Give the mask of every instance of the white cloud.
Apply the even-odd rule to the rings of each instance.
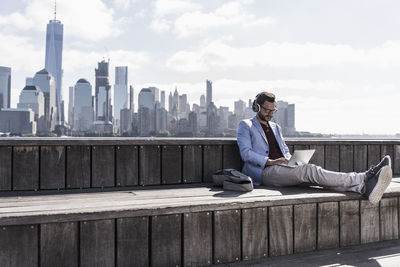
[[[262,45],[253,47],[232,47],[222,40],[215,41],[207,42],[196,50],[188,51],[180,51],[175,53],[167,60],[166,65],[174,70],[182,72],[210,71],[223,68],[267,66],[274,67],[306,67],[322,65],[355,64],[365,65],[377,67],[400,66],[400,41],[388,41],[381,45],[371,49],[356,49],[349,45],[338,45],[307,43],[280,43],[268,42]]]
[[[202,34],[211,29],[217,29],[222,27],[239,26],[243,28],[262,26],[274,23],[274,19],[268,17],[258,18],[254,15],[249,13],[245,10],[245,5],[249,4],[253,1],[234,1],[223,4],[215,10],[211,12],[203,12],[201,6],[188,1],[178,0],[158,0],[155,4],[153,21],[151,25],[151,28],[156,31],[167,31],[171,30],[180,37],[185,37]],[[168,15],[178,15],[174,17]]]
[[[121,28],[121,20],[118,22],[113,18],[114,10],[108,7],[100,0],[59,0],[57,3],[57,19],[61,20],[66,30],[64,35],[89,40],[98,40],[119,35],[122,33]],[[0,16],[0,25],[21,30],[33,30],[41,32],[45,32],[45,26],[51,18],[53,19],[54,6],[49,1],[37,0],[26,0],[26,7],[23,12]]]
[[[194,3],[188,0],[156,0],[154,4],[154,14],[156,18],[158,18],[166,16],[172,14],[178,14],[184,12],[192,11],[201,9],[201,5],[196,3]]]

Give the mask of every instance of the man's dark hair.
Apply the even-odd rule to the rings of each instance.
[[[259,105],[263,105],[265,101],[267,101],[273,103],[275,102],[275,95],[271,93],[267,92],[264,92],[260,93],[257,97],[257,102]]]

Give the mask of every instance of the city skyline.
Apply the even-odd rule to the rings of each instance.
[[[114,84],[114,67],[119,66],[129,66],[129,85],[134,85],[136,106],[140,88],[155,87],[168,93],[178,87],[179,91],[187,94],[189,103],[198,103],[200,95],[204,93],[204,80],[209,79],[213,82],[213,98],[217,106],[229,106],[233,111],[233,102],[241,98],[246,102],[262,90],[270,90],[277,95],[277,99],[296,103],[296,128],[301,131],[329,133],[347,133],[394,134],[400,132],[399,127],[384,115],[396,118],[400,113],[396,106],[400,93],[400,82],[396,75],[400,64],[400,37],[385,26],[398,24],[393,11],[398,4],[394,1],[363,1],[362,6],[356,1],[338,1],[334,3],[306,1],[300,6],[296,2],[285,6],[289,1],[219,1],[209,2],[172,0],[144,1],[109,1],[91,0],[81,4],[81,10],[71,10],[75,0],[68,1],[58,0],[57,18],[64,24],[64,55],[63,98],[68,100],[68,88],[82,78],[94,85],[94,69],[101,58],[110,58],[110,85]],[[30,77],[43,68],[45,28],[53,13],[53,1],[28,0],[8,2],[0,14],[1,65],[12,68],[11,106],[15,107],[20,93],[25,85],[24,77]],[[374,22],[363,19],[377,10]],[[385,108],[377,112],[375,107],[383,103]],[[307,11],[311,5],[318,11],[311,12]],[[342,21],[331,24],[340,15]],[[77,12],[88,16],[72,16]],[[156,46],[160,41],[167,46]],[[376,127],[375,122],[381,122],[381,127]],[[316,19],[323,23],[312,23]]]

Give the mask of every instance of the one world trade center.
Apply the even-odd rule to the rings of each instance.
[[[61,124],[61,111],[62,113],[61,104],[61,100],[62,92],[61,94],[62,78],[62,61],[63,39],[63,25],[60,21],[56,19],[56,9],[54,15],[54,20],[50,20],[47,25],[46,38],[46,44],[45,67],[49,73],[50,72],[55,79],[56,85],[56,95],[57,117],[57,124]]]

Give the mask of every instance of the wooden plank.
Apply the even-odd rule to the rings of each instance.
[[[86,188],[90,187],[91,171],[91,146],[81,146],[75,145],[73,146],[67,146],[67,172],[66,176],[67,184],[67,188]]]
[[[138,185],[139,170],[138,159],[138,146],[117,146],[116,155],[116,182],[117,186],[131,186]]]
[[[375,165],[379,163],[381,159],[381,152],[380,145],[368,145],[368,167],[370,167]]]
[[[294,149],[294,145],[288,145],[289,150],[292,155],[293,155]]]
[[[392,170],[394,174],[394,170],[395,171],[393,162],[394,158],[394,154],[395,146],[393,145],[381,145],[381,158],[382,158],[387,155],[389,155],[392,161]]]
[[[339,145],[326,145],[325,148],[325,169],[332,171],[339,171],[340,168],[339,165],[340,160],[339,156]]]
[[[89,266],[114,266],[115,262],[115,230],[114,219],[108,219],[106,220],[88,221],[84,221],[80,223],[80,267]]]
[[[323,168],[325,167],[325,146],[323,145],[310,145],[310,149],[315,149],[315,152],[310,161],[311,164],[314,164]]]
[[[180,146],[162,146],[162,172],[161,176],[162,184],[176,184],[181,183],[182,179],[182,156],[182,151]]]
[[[40,189],[61,189],[65,188],[65,146],[40,146]]]
[[[224,263],[228,262],[239,261],[241,258],[241,213],[239,209],[234,210],[214,211],[214,263]]]
[[[399,223],[398,218],[398,200],[397,196],[392,198],[383,198],[380,203],[380,216],[381,234],[382,240],[390,240],[399,238],[399,231],[398,227]]]
[[[396,175],[400,175],[400,145],[395,145],[394,148],[394,156],[392,162],[394,170],[393,174],[394,173]]]
[[[354,158],[353,145],[340,145],[340,171],[343,172],[353,172],[354,168]]]
[[[243,260],[247,260],[260,259],[268,256],[268,208],[264,207],[260,208],[242,209],[242,250]]]
[[[140,146],[139,153],[139,174],[140,178],[139,181],[140,185],[156,185],[161,184],[161,163],[160,146]]]
[[[361,211],[360,209],[361,217],[361,243],[363,244],[380,241],[379,210],[379,204],[372,204],[367,200],[361,200]]]
[[[1,161],[0,168],[0,191],[8,191],[12,190],[11,185],[11,176],[12,164],[11,166],[12,160],[12,147],[10,146],[1,146],[0,149],[0,163]]]
[[[364,172],[366,171],[368,167],[367,154],[367,146],[365,145],[354,145],[354,171],[357,172]]]
[[[204,146],[203,173],[203,182],[212,182],[212,174],[216,172],[218,170],[222,169],[222,146],[220,145],[207,145],[205,146]]]
[[[302,252],[306,252],[316,250],[317,236],[317,231],[316,227],[317,223],[317,204],[313,203],[313,204],[294,205],[294,252],[297,253]]]
[[[184,222],[184,229],[183,260],[184,258],[183,266],[199,266],[210,265],[212,262],[212,212],[201,212],[197,213],[185,213],[183,218]]]
[[[184,145],[183,148],[183,183],[200,183],[202,180],[202,165],[203,167],[202,158],[202,146],[200,145]]]
[[[240,171],[241,169],[241,158],[238,145],[236,144],[232,145],[223,145],[223,168],[230,168],[235,169]]]
[[[340,245],[341,247],[360,244],[360,227],[359,204],[359,200],[351,200],[349,201],[341,201],[340,204]]]
[[[15,146],[13,153],[13,190],[35,190],[39,188],[39,146]]]
[[[293,206],[277,206],[269,208],[269,231],[270,235],[269,242],[269,252],[270,256],[277,256],[291,254],[293,253]]]
[[[149,257],[148,253],[149,249],[149,217],[134,217],[132,218],[123,218],[117,219],[117,266],[121,267],[140,266],[149,266]]]
[[[38,266],[38,227],[35,225],[22,225],[20,226],[4,226],[0,228],[0,266],[14,267],[27,266]]]
[[[318,206],[318,249],[322,249],[337,248],[339,247],[339,206],[338,202],[326,202],[324,203],[319,203]]]
[[[92,178],[91,187],[111,187],[115,186],[115,155],[114,146],[92,146]]]
[[[181,214],[175,214],[171,215],[156,216],[152,217],[151,248],[151,260],[152,266],[181,266]]]
[[[79,262],[79,241],[78,237],[79,225],[77,222],[67,222],[63,223],[58,223],[42,224],[40,227],[40,267],[67,266],[78,266]]]

